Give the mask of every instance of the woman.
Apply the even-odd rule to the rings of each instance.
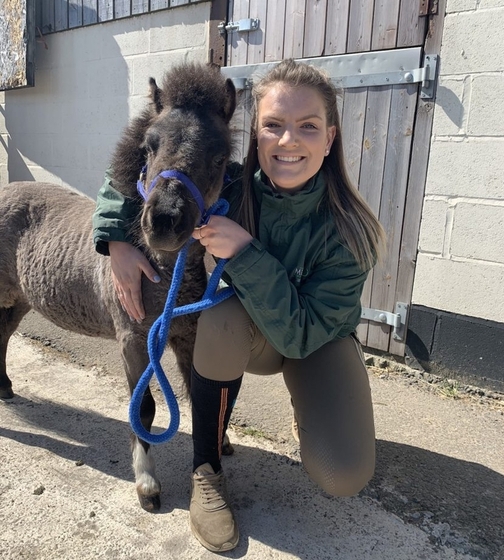
[[[192,532],[205,547],[217,553],[233,549],[240,535],[228,500],[220,458],[223,437],[245,371],[258,374],[283,373],[292,401],[303,462],[310,477],[325,491],[336,496],[354,495],[365,486],[373,474],[375,458],[374,424],[369,384],[360,346],[354,334],[361,314],[360,299],[364,282],[383,246],[384,235],[380,224],[349,181],[345,171],[336,90],[324,73],[308,65],[288,60],[277,65],[254,87],[251,139],[245,166],[230,165],[232,180],[222,195],[231,203],[228,217],[212,216],[207,225],[197,228],[192,235],[215,257],[230,259],[225,267],[226,280],[232,285],[237,295],[200,314],[195,345],[191,389],[194,452],[190,514]],[[141,273],[156,281],[156,273],[142,253],[126,242],[122,228],[107,223],[99,202],[95,216],[95,240],[98,246],[108,242],[116,290],[127,312],[136,320],[144,319],[140,288]],[[101,200],[105,200],[113,188],[109,181],[103,186]]]

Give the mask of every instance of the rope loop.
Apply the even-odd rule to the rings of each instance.
[[[129,418],[132,429],[139,438],[151,444],[158,444],[171,440],[179,428],[180,418],[180,413],[176,397],[160,363],[167,341],[172,317],[184,315],[205,310],[231,297],[234,293],[233,288],[227,288],[217,291],[224,266],[228,259],[219,260],[209,279],[201,301],[181,306],[175,307],[176,300],[182,280],[189,247],[195,240],[190,238],[179,252],[173,273],[172,280],[163,312],[153,324],[149,332],[147,346],[150,362],[137,384],[132,395],[129,408]],[[154,374],[157,378],[170,414],[169,426],[162,433],[154,434],[145,429],[141,421],[141,406],[145,393]],[[230,206],[225,199],[220,199],[202,215],[202,223],[206,223],[211,215],[226,215]]]

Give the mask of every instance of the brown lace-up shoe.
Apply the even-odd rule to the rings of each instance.
[[[214,552],[223,552],[235,548],[239,539],[239,532],[230,507],[226,488],[224,475],[222,470],[215,474],[209,462],[198,467],[192,475],[191,483],[192,487],[190,509],[190,523],[192,532],[204,547]]]

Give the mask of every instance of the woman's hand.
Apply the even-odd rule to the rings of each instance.
[[[111,241],[109,244],[109,251],[111,260],[113,284],[119,300],[124,310],[129,315],[131,319],[140,322],[145,318],[145,313],[142,299],[141,286],[142,272],[152,281],[156,283],[161,280],[143,253],[138,249],[127,242]]]
[[[192,235],[194,239],[199,240],[202,245],[207,249],[209,253],[218,258],[222,258],[227,259],[231,258],[252,241],[253,237],[244,229],[228,217],[212,215],[207,224],[195,229]]]

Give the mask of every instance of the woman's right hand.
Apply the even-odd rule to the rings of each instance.
[[[119,300],[123,308],[132,320],[140,322],[145,318],[145,312],[142,299],[141,286],[142,272],[154,283],[160,282],[160,278],[143,253],[137,248],[127,242],[115,241],[109,241],[109,250],[111,261],[113,284]]]

